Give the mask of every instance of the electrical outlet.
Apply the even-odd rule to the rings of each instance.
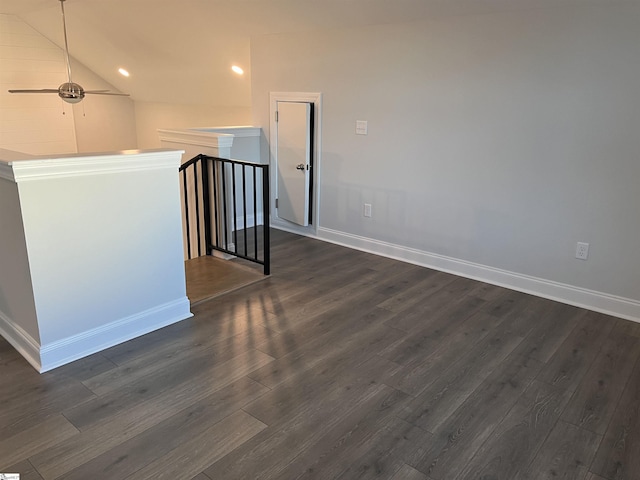
[[[364,217],[372,217],[372,205],[370,204],[365,203],[364,206],[363,213]]]
[[[575,256],[577,259],[586,260],[588,259],[589,243],[579,242],[578,242],[576,247],[576,251]]]

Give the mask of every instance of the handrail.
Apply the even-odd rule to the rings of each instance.
[[[179,171],[182,176],[183,208],[186,242],[186,255],[189,259],[203,254],[210,255],[214,250],[263,265],[265,275],[270,275],[269,188],[269,165],[255,163],[232,159],[225,159],[200,154],[181,165]],[[253,241],[251,246],[248,239],[253,235]],[[261,245],[258,239],[261,232],[262,238]],[[237,243],[241,234],[242,244]],[[195,229],[191,222],[195,222]]]

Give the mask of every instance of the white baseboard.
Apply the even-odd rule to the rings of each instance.
[[[283,220],[279,218],[275,215],[273,215],[270,220],[270,226],[276,229],[303,236],[320,239],[321,239],[318,235],[315,225],[301,226],[288,221]]]
[[[261,212],[258,212],[257,218],[252,212],[247,215],[247,228],[252,228],[263,224],[263,216]],[[244,221],[244,217],[241,215],[237,215],[235,219],[235,225],[238,230],[245,228]]]
[[[397,245],[326,228],[318,227],[316,238],[351,248],[391,258],[511,289],[610,315],[640,323],[640,301],[539,278],[445,256]]]
[[[8,318],[0,313],[0,331],[7,340],[41,373],[45,372],[116,345],[193,316],[190,310],[190,303],[187,297],[178,299],[73,336],[44,345],[39,344],[18,326]]]
[[[6,314],[0,311],[0,333],[37,371],[41,371],[40,350],[40,344],[23,329],[9,318]]]

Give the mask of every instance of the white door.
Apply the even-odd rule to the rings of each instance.
[[[276,143],[277,187],[277,217],[304,226],[308,226],[310,214],[309,203],[312,145],[312,109],[310,103],[300,102],[286,102],[278,101],[276,117],[277,138]]]

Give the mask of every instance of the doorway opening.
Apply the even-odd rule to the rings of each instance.
[[[273,227],[303,235],[316,236],[319,217],[319,187],[321,156],[321,93],[281,92],[270,92],[270,148],[272,207],[271,218]]]

